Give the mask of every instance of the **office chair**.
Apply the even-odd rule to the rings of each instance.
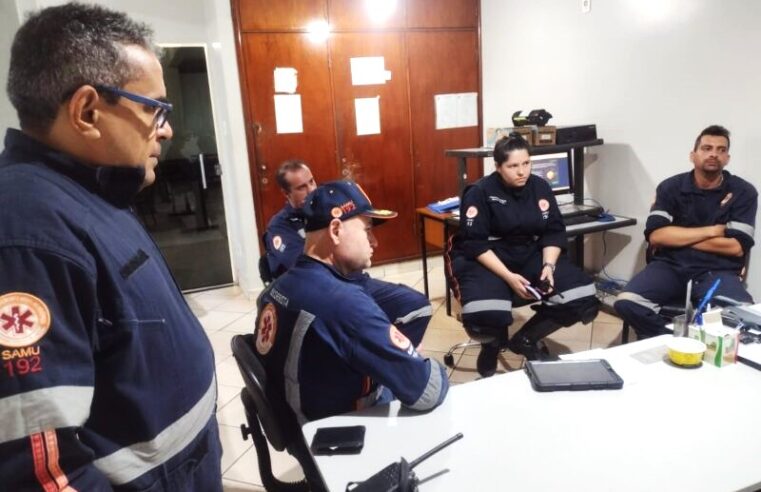
[[[685,314],[685,308],[684,304],[678,304],[674,305],[663,305],[658,313],[659,315],[670,323],[674,317]],[[622,331],[622,344],[628,343],[628,337],[630,328],[629,323],[625,320],[623,320]],[[648,244],[645,254],[645,258],[646,264],[650,263],[656,251],[656,248]],[[745,283],[748,267],[748,259],[747,255],[744,259],[744,265],[739,274],[741,281]]]
[[[469,327],[463,324],[463,327],[470,339],[465,342],[458,343],[450,347],[443,359],[446,366],[451,368],[455,368],[454,359],[454,352],[458,350],[464,350],[468,348],[480,347],[482,343],[489,343],[495,340],[498,335],[492,332],[481,331],[476,327]],[[453,295],[459,302],[460,300],[455,290],[451,288],[454,282],[451,258],[452,238],[450,236],[443,254],[444,260],[447,295],[450,296],[450,290],[452,290]],[[516,308],[533,303],[535,301],[525,299],[515,296],[512,307]]]
[[[234,335],[231,341],[233,354],[245,383],[241,396],[248,424],[241,424],[241,431],[244,441],[251,435],[256,451],[258,464],[263,485],[267,491],[284,492],[304,492],[309,491],[322,492],[327,490],[305,441],[298,422],[292,413],[276,412],[266,392],[267,382],[266,373],[255,352],[253,334]],[[305,474],[305,479],[294,483],[279,481],[272,473],[271,460],[267,441],[278,451],[286,450],[297,459]]]

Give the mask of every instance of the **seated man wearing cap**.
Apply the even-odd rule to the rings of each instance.
[[[431,409],[442,403],[448,389],[446,370],[435,360],[422,358],[409,339],[397,329],[364,289],[346,276],[370,266],[373,250],[378,244],[372,232],[373,222],[396,217],[395,212],[374,209],[359,185],[349,181],[335,181],[320,186],[308,196],[303,208],[306,224],[305,250],[294,266],[268,286],[258,299],[258,314],[254,336],[256,350],[268,376],[267,390],[271,400],[282,411],[292,411],[301,423],[366,407],[398,398],[406,408],[423,411]]]
[[[311,171],[303,160],[291,159],[282,163],[278,169],[276,179],[286,199],[286,204],[270,221],[264,236],[264,244],[270,272],[275,279],[294,265],[304,249],[305,220],[301,211],[306,195],[315,189],[316,183]],[[426,296],[408,286],[384,281],[372,278],[360,268],[347,274],[351,280],[364,289],[374,300],[396,327],[400,329],[416,346],[420,344],[432,315],[431,305]]]

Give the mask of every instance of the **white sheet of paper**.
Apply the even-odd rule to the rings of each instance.
[[[478,122],[478,109],[477,105],[478,97],[478,93],[472,92],[474,93],[461,93],[457,95],[457,121],[458,127],[468,127],[477,126]]]
[[[381,133],[379,104],[380,96],[366,98],[355,98],[355,111],[357,135],[372,135]]]
[[[454,93],[452,94],[438,94],[434,96],[436,116],[436,129],[444,129],[466,127],[477,126],[478,122],[478,118],[477,105],[478,97],[477,93]]]
[[[280,134],[297,133],[303,133],[302,113],[301,104],[301,99],[299,94],[287,95],[280,95],[274,94],[276,126],[276,132]]]
[[[274,69],[274,89],[276,93],[281,93],[294,94],[296,91],[298,82],[297,79],[297,71],[295,68],[287,67],[278,67]]]
[[[457,107],[456,105],[456,101],[451,94],[438,94],[434,96],[436,117],[436,130],[444,129],[455,128]]]
[[[361,85],[370,85],[385,84],[386,80],[390,80],[391,76],[391,72],[385,70],[384,62],[384,57],[355,57],[350,59],[350,63],[352,79],[352,85],[356,86]]]

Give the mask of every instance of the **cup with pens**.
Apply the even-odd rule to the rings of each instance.
[[[688,281],[685,304],[685,314],[673,318],[674,337],[667,345],[669,359],[675,364],[686,367],[696,367],[701,365],[703,356],[707,348],[704,342],[689,337],[690,333],[690,326],[700,327],[702,323],[702,314],[708,306],[720,283],[720,279],[716,279],[699,302],[697,308],[693,311],[691,302],[692,286],[692,280]]]

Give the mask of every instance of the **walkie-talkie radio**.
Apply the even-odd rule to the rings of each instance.
[[[368,479],[362,482],[350,482],[346,488],[346,492],[418,492],[418,486],[421,482],[412,470],[419,464],[433,455],[437,453],[449,445],[463,437],[463,433],[459,433],[435,447],[418,458],[408,463],[403,457],[400,461],[389,465]]]

